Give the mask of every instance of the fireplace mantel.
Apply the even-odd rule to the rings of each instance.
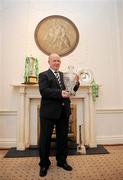
[[[95,131],[96,133],[95,124],[95,118],[96,112],[95,107],[95,103],[92,98],[92,89],[90,85],[82,85],[77,92],[76,95],[71,97],[71,102],[76,104],[77,106],[77,142],[79,145],[79,125],[82,125],[84,132],[83,130],[82,136],[84,137],[80,138],[84,141],[84,145],[88,145],[90,147],[96,147],[97,145],[96,140],[96,136]],[[11,86],[16,89],[17,89],[20,101],[20,104],[18,110],[17,129],[17,138],[16,142],[17,146],[17,150],[24,150],[30,146],[30,117],[31,113],[30,111],[31,101],[36,99],[37,101],[38,99],[38,104],[39,106],[41,98],[39,93],[38,84],[33,85],[31,84],[15,84]],[[36,133],[35,136],[37,135]]]

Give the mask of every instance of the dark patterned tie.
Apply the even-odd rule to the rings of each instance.
[[[62,86],[60,78],[59,72],[55,72],[55,75],[60,86],[61,89],[62,87]]]

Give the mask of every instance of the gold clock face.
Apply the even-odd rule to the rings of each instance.
[[[77,28],[73,22],[67,18],[63,16],[56,15],[52,15],[45,18],[39,22],[35,30],[34,37],[35,37],[35,41],[39,49],[48,55],[52,53],[56,53],[60,55],[61,56],[65,56],[72,52],[76,47],[78,43],[79,39],[79,32]]]

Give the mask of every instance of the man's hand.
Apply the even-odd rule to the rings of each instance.
[[[62,90],[62,97],[65,98],[69,98],[70,96],[69,92],[65,91],[66,90]]]

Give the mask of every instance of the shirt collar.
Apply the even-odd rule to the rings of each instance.
[[[55,72],[58,72],[59,74],[59,71],[56,71],[51,68],[50,69],[55,75]]]

